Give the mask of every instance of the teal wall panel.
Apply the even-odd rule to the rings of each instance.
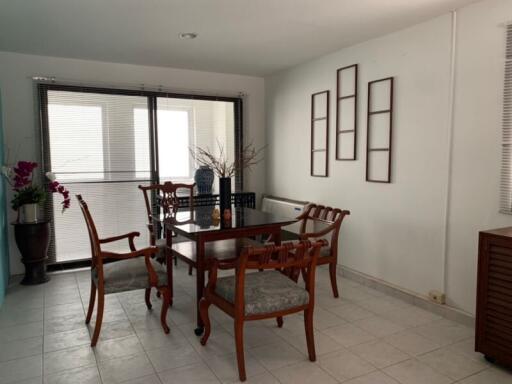
[[[8,249],[7,226],[7,218],[8,214],[6,206],[5,183],[3,176],[0,176],[0,307],[3,302],[8,282],[9,274],[9,256]],[[5,162],[4,154],[3,125],[1,103],[1,93],[0,96],[0,166]]]

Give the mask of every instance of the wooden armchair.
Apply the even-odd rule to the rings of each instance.
[[[315,269],[321,246],[326,244],[326,240],[319,240],[314,243],[303,241],[296,243],[286,243],[280,246],[270,245],[262,247],[247,247],[243,249],[239,258],[233,261],[220,261],[212,258],[209,270],[209,280],[203,297],[200,302],[200,313],[205,326],[205,332],[201,340],[202,345],[206,344],[211,331],[211,326],[207,310],[212,303],[229,315],[234,318],[235,338],[239,377],[241,381],[246,381],[243,338],[243,327],[245,321],[269,318],[276,318],[279,327],[283,326],[283,316],[297,312],[304,311],[305,328],[309,358],[312,362],[316,360],[313,326],[314,292]],[[306,284],[305,289],[300,286],[288,276],[286,272],[294,269],[305,270]],[[217,278],[217,270],[222,269],[233,269],[237,272],[234,276]],[[261,271],[246,274],[248,270]]]
[[[160,233],[160,228],[155,228],[153,222],[151,202],[152,198],[159,198],[159,204],[162,208],[164,213],[168,215],[177,211],[179,207],[178,192],[186,190],[189,197],[189,206],[192,210],[194,205],[193,194],[195,184],[189,184],[166,182],[163,184],[154,184],[147,186],[139,185],[138,188],[142,191],[144,198],[147,214],[147,225],[150,235],[150,245],[158,247],[158,259],[164,259],[164,251],[167,243],[165,238],[161,238],[155,234]],[[172,234],[174,243],[189,241],[188,239]],[[193,266],[189,263],[189,275],[191,275]],[[175,257],[175,264],[178,258]],[[155,194],[155,196],[150,195]]]
[[[337,208],[326,207],[322,205],[310,204],[301,215],[296,218],[301,221],[299,238],[302,240],[309,240],[323,238],[329,238],[327,246],[321,249],[318,261],[318,265],[329,264],[329,270],[332,290],[335,298],[339,297],[337,285],[336,272],[338,256],[338,242],[340,227],[345,216],[351,213],[347,210],[341,210]],[[315,227],[320,226],[321,229],[308,232],[308,225],[311,224]]]
[[[155,262],[152,258],[159,250],[153,246],[144,249],[136,250],[134,243],[134,238],[140,235],[137,231],[118,236],[100,239],[87,205],[80,195],[76,195],[86,222],[90,241],[92,257],[91,272],[91,288],[89,304],[85,322],[89,325],[94,309],[96,294],[98,291],[98,301],[95,327],[91,343],[92,348],[97,344],[101,328],[104,308],[104,298],[105,294],[121,292],[130,290],[145,289],[145,299],[148,309],[152,308],[150,300],[150,292],[152,287],[156,288],[163,298],[160,320],[165,333],[169,333],[169,328],[166,321],[166,317],[171,298],[170,289],[168,283],[167,273],[159,263]],[[114,253],[101,250],[101,245],[127,238],[131,252],[127,253]]]

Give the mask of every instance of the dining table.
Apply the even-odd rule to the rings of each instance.
[[[295,223],[297,219],[282,216],[248,207],[238,206],[232,206],[230,217],[216,217],[217,205],[180,208],[166,213],[157,211],[153,215],[153,219],[161,225],[166,241],[166,253],[168,276],[172,284],[172,255],[177,252],[193,260],[196,268],[196,323],[195,334],[199,336],[204,332],[204,325],[199,312],[199,302],[203,295],[208,258],[237,258],[242,247],[248,244],[257,245],[264,245],[258,240],[266,236],[272,236],[272,241],[276,244],[280,244],[282,227]],[[221,247],[222,240],[237,239],[233,243],[234,247]],[[177,234],[189,240],[173,244],[173,239]]]

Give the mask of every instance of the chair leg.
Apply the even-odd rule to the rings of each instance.
[[[87,324],[89,324],[93,313],[94,309],[96,294],[96,287],[94,281],[91,280],[91,287],[89,304],[85,322]]]
[[[206,345],[206,344],[211,332],[211,325],[208,312],[209,307],[211,303],[203,297],[200,301],[199,305],[200,315],[204,325],[204,333],[200,341],[201,345]]]
[[[283,318],[284,317],[280,316],[276,318],[278,327],[281,328],[282,328],[283,324]]]
[[[188,275],[192,275],[193,266],[191,265],[189,265],[188,270]]]
[[[243,332],[243,328],[244,324],[242,320],[235,319],[234,329],[235,331],[235,335],[236,351],[239,374],[240,381],[246,381],[245,360],[244,355]]]
[[[101,329],[104,309],[104,291],[100,288],[98,291],[98,301],[97,308],[96,321],[92,339],[91,342],[91,347],[95,347],[97,343]]]
[[[151,288],[146,288],[145,291],[145,302],[148,309],[149,310],[153,309],[152,308],[152,306],[150,298],[151,292]]]
[[[313,317],[313,310],[305,310],[304,314],[305,326],[306,339],[307,343],[308,353],[310,361],[316,361],[316,357],[314,340]]]
[[[161,287],[157,289],[162,292],[162,298],[163,298],[160,318],[162,327],[165,333],[167,334],[171,331],[170,330],[167,324],[167,319],[166,319],[168,308],[170,304],[170,293],[168,288],[166,287]]]
[[[329,270],[331,283],[333,294],[335,298],[338,298],[339,296],[337,285],[337,278],[336,271],[337,263],[335,262],[329,264]]]

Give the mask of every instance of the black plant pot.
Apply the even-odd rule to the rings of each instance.
[[[227,177],[219,178],[219,200],[221,219],[224,214],[226,209],[231,212],[231,178]]]
[[[47,253],[49,247],[51,230],[50,223],[46,221],[35,223],[14,223],[15,231],[15,240],[22,256],[22,261],[25,266],[25,274],[24,278],[20,283],[24,285],[34,285],[46,282],[50,279],[46,274],[46,262],[48,258]]]

